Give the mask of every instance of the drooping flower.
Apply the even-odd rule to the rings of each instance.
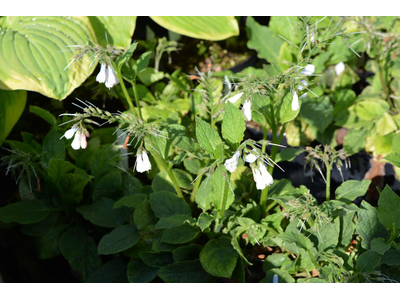
[[[228,171],[230,171],[232,173],[236,171],[237,166],[240,155],[240,152],[238,151],[236,151],[233,156],[225,161],[224,165]]]
[[[255,183],[256,181],[256,186],[258,190],[262,190],[273,183],[273,178],[269,172],[268,172],[266,167],[263,162],[259,161],[257,167],[253,166],[252,167],[253,176]]]
[[[65,137],[67,139],[71,139],[74,135],[78,129],[78,127],[72,127],[71,129],[67,130],[63,136],[60,138]]]
[[[148,156],[146,151],[144,149],[140,148],[137,153],[136,167],[136,171],[142,173],[151,170],[151,164]]]
[[[97,76],[96,79],[97,82],[102,83],[106,82],[106,65],[107,64],[103,63],[101,65],[100,71]]]
[[[306,87],[308,86],[308,82],[305,80],[300,80],[301,85],[298,86],[298,90],[302,90]]]
[[[257,156],[252,153],[248,153],[245,158],[245,161],[249,163],[252,163],[256,161],[257,157]]]
[[[341,62],[335,65],[335,71],[337,76],[339,76],[345,69],[345,64],[342,62]]]
[[[238,100],[239,100],[244,93],[245,92],[240,92],[242,93],[239,93],[231,97],[226,100],[225,101],[226,104],[228,101],[232,103],[233,104]]]
[[[293,92],[292,108],[293,111],[297,111],[299,108],[299,101],[298,96],[296,91]]]
[[[87,145],[86,137],[85,133],[81,131],[77,131],[74,138],[73,143],[72,141],[71,146],[74,150],[78,150],[82,148],[82,149],[86,149]]]
[[[245,121],[251,121],[252,116],[251,111],[251,100],[246,100],[244,103],[241,111],[244,117]]]
[[[309,76],[313,74],[315,70],[315,66],[311,64],[308,64],[301,72],[301,74]]]
[[[110,89],[111,88],[119,83],[119,81],[115,74],[114,70],[113,70],[112,66],[107,66],[106,69],[106,79],[105,83],[106,87]]]

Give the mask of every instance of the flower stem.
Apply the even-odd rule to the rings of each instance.
[[[139,114],[140,118],[143,119],[141,109],[141,107],[139,102],[139,98],[136,85],[136,81],[132,81],[131,84],[132,82],[132,87],[134,92],[136,104]]]
[[[180,198],[184,199],[183,193],[182,192],[179,186],[176,178],[172,170],[168,165],[161,157],[157,152],[152,152],[152,154],[156,162],[158,167],[159,167],[160,171],[164,171],[167,172],[168,175],[171,180],[171,184],[172,183],[177,194]]]
[[[330,199],[330,189],[331,177],[331,173],[332,165],[328,163],[324,164],[326,165],[326,201],[329,201]]]
[[[127,90],[122,76],[120,72],[118,72],[116,73],[121,86],[122,90],[130,108],[131,111],[132,109],[133,114],[135,114],[138,118],[138,115],[136,111],[135,112],[135,107],[134,107],[131,99]]]
[[[195,202],[195,198],[199,187],[200,186],[203,175],[203,174],[199,176],[195,182],[191,195],[190,200],[192,204]]]
[[[230,176],[228,176],[228,181],[225,182],[224,191],[223,196],[221,209],[218,213],[219,218],[222,218],[224,216],[227,200],[228,195],[229,185]]]

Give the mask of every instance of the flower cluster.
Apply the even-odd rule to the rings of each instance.
[[[101,66],[100,71],[97,76],[96,79],[97,82],[101,83],[105,83],[105,86],[109,89],[118,84],[120,82],[115,74],[113,67],[111,65],[104,63],[102,63]]]
[[[299,102],[299,98],[295,88],[293,92],[292,109],[293,111],[297,111],[300,107]],[[302,69],[301,74],[304,75],[309,76],[313,75],[315,70],[315,66],[311,64],[308,64],[307,66]],[[307,90],[308,83],[303,79],[301,80],[300,81],[301,85],[298,86],[297,90],[303,90],[305,87]]]
[[[72,141],[71,146],[74,150],[85,149],[86,149],[87,145],[87,142],[86,137],[90,136],[88,131],[84,128],[79,128],[78,126],[74,125],[71,129],[67,130],[63,136],[61,138],[65,137],[68,141],[70,139],[75,135],[73,142]]]

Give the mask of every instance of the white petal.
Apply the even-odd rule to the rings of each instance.
[[[226,104],[228,101],[231,102],[233,104],[238,100],[239,100],[244,93],[245,92],[240,92],[242,93],[239,93],[235,95],[232,97],[228,98],[225,102]]]
[[[308,85],[307,81],[303,80],[300,80],[300,83],[303,84],[298,86],[298,90],[303,90],[305,86],[306,88]]]
[[[224,165],[228,171],[232,173],[236,171],[237,166],[239,157],[240,157],[240,152],[238,151],[236,151],[232,157],[232,158],[226,160],[224,164]]]
[[[136,171],[142,173],[151,170],[151,164],[147,154],[144,150],[142,153],[138,154],[137,155],[136,167]]]
[[[87,145],[87,142],[85,134],[82,133],[80,141],[81,147],[82,149],[86,149]]]
[[[250,153],[246,155],[245,160],[246,162],[251,163],[255,162],[257,158],[257,156],[253,155],[255,154]]]
[[[341,62],[335,65],[335,71],[337,76],[339,76],[345,69],[345,64],[342,62]]]
[[[100,83],[104,83],[106,80],[106,65],[107,64],[103,63],[101,65],[100,71],[97,76],[96,79],[96,81]]]
[[[252,168],[254,180],[255,180],[257,189],[261,190],[265,189],[265,187],[270,185],[273,183],[273,179],[272,177],[267,170],[265,165],[261,162],[259,162],[258,165],[258,169],[254,167]]]
[[[71,139],[74,135],[78,129],[79,128],[76,127],[72,128],[66,131],[64,135],[65,138],[67,139]]]
[[[245,121],[251,121],[252,116],[251,111],[251,102],[250,100],[246,100],[243,105],[242,112],[242,113],[244,117]]]
[[[106,87],[110,89],[111,88],[119,83],[119,81],[115,74],[115,73],[112,67],[108,66],[107,65],[106,74],[106,79],[105,83]]]
[[[299,108],[299,103],[298,96],[296,91],[294,91],[293,96],[292,105],[292,109],[293,111],[297,111]]]
[[[301,74],[310,76],[311,75],[313,74],[315,70],[315,66],[311,64],[308,64],[301,72]]]
[[[79,150],[81,145],[81,137],[82,133],[81,132],[77,132],[75,135],[75,137],[72,143],[71,142],[71,147],[75,150]]]

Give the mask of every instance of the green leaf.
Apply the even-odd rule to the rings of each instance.
[[[122,180],[120,171],[115,171],[106,174],[99,179],[95,184],[92,195],[93,201],[97,201],[98,199],[105,198],[109,198],[114,200],[119,198],[120,194],[121,180]]]
[[[392,116],[385,112],[382,117],[381,117],[377,123],[377,130],[378,134],[382,135],[386,135],[395,131],[398,129],[396,124]]]
[[[202,212],[198,218],[197,222],[197,226],[199,226],[202,231],[203,231],[211,226],[211,224],[214,219],[214,217],[205,212]]]
[[[199,234],[200,230],[196,227],[194,227],[188,224],[184,224],[184,225],[177,227],[171,228],[166,230],[162,236],[161,241],[165,243],[172,244],[183,244],[188,242],[194,239]]]
[[[196,261],[178,262],[168,266],[166,266],[160,269],[157,274],[163,280],[168,283],[203,283],[208,281],[211,277],[203,268],[199,261],[197,259]]]
[[[319,132],[323,133],[333,120],[333,107],[330,101],[330,98],[326,96],[318,98],[313,98],[306,96],[308,97],[302,98],[304,99],[302,104],[300,113],[309,123],[317,128]]]
[[[177,262],[189,261],[193,261],[199,259],[199,255],[203,247],[197,244],[191,244],[191,245],[180,247],[172,251],[174,261]]]
[[[200,260],[201,264],[206,271],[213,276],[230,278],[231,277],[236,265],[238,257],[238,253],[234,250],[228,237],[223,236],[211,240],[205,245],[200,254]]]
[[[121,48],[125,48],[129,47],[135,28],[137,16],[89,16],[90,23],[91,23],[95,32],[98,44],[105,47],[109,44],[116,47]]]
[[[231,16],[151,16],[152,20],[169,30],[174,32],[194,38],[208,40],[217,41],[226,39],[230,37],[239,35],[239,27],[235,17]]]
[[[221,144],[223,142],[222,141],[219,135],[215,129],[214,129],[207,123],[201,119],[197,117],[196,118],[196,136],[200,146],[206,151],[215,156],[215,153],[217,149],[217,146]]]
[[[89,278],[84,282],[88,283],[128,283],[127,274],[127,266],[125,262],[119,259],[115,259],[117,260],[112,260],[108,262],[103,265],[98,269],[91,274]]]
[[[366,138],[368,134],[368,130],[363,128],[364,129],[357,130],[353,128],[351,128],[344,138],[344,144],[343,148],[346,152],[346,153],[350,155],[355,154],[364,149],[365,145],[365,138]]]
[[[303,100],[299,99],[299,103],[301,108],[295,111],[292,110],[292,107],[293,95],[287,90],[284,96],[279,99],[277,107],[277,114],[279,115],[279,119],[281,123],[286,123],[295,119],[302,110],[303,112],[302,105],[302,101]]]
[[[164,217],[159,220],[156,225],[155,229],[168,229],[176,227],[182,226],[185,222],[186,221],[191,219],[192,218],[185,214],[175,214],[168,217]]]
[[[241,111],[228,101],[226,105],[226,108],[222,124],[222,134],[225,140],[233,145],[237,145],[242,141],[244,136],[244,132],[246,128],[245,121],[241,112]]]
[[[272,31],[282,36],[296,45],[300,43],[300,38],[301,34],[295,24],[296,20],[297,17],[285,16],[272,16],[268,25],[271,31]]]
[[[178,169],[172,169],[172,171],[175,177],[179,187],[189,190],[192,190],[193,188],[192,182],[193,180],[192,176],[188,173],[182,170]]]
[[[305,151],[304,149],[300,148],[291,147],[289,148],[284,149],[278,153],[277,154],[275,159],[275,163],[286,161],[292,161],[297,156]]]
[[[81,227],[72,227],[61,237],[59,245],[62,254],[69,262],[74,270],[82,272],[83,281],[84,280],[88,279],[91,274],[96,269],[101,266],[101,260],[97,253],[97,249],[96,245],[93,240],[86,234],[85,230]]]
[[[298,232],[287,231],[287,232],[279,234],[279,238],[285,242],[291,244],[296,244],[297,246],[306,250],[310,250],[312,246],[312,244],[309,238],[308,238],[304,235]]]
[[[58,209],[47,206],[42,200],[34,200],[30,201],[26,200],[7,205],[7,206],[0,208],[0,220],[5,223],[16,222],[20,224],[31,224],[39,222],[43,220],[53,211],[57,211]]]
[[[138,228],[139,230],[143,230],[149,227],[153,227],[156,224],[157,220],[151,208],[150,204],[148,200],[145,200],[135,209],[133,217],[134,223]]]
[[[138,43],[137,42],[133,42],[126,51],[116,59],[115,63],[120,70],[122,66],[122,65],[129,61],[129,60],[132,56],[136,48]]]
[[[356,271],[359,272],[372,272],[379,265],[381,257],[381,255],[376,252],[372,250],[367,250],[367,251],[361,254],[358,258],[356,262]]]
[[[114,201],[106,198],[102,198],[89,205],[80,206],[75,209],[82,214],[84,218],[94,224],[102,227],[113,228],[117,227],[123,224],[126,220],[126,215],[124,209],[113,209]]]
[[[24,91],[10,91],[0,90],[0,146],[4,141],[7,137],[10,132],[19,119],[25,107],[26,102],[27,98],[27,93]]]
[[[279,268],[285,265],[286,264],[291,263],[291,261],[288,256],[288,254],[278,253],[274,253],[272,254],[267,256],[263,266],[263,270],[266,271],[271,270],[269,269]]]
[[[376,238],[371,241],[371,249],[381,255],[382,255],[390,248],[390,244],[386,244],[385,239],[381,238]]]
[[[139,180],[128,173],[123,173],[122,176],[122,182],[123,196],[131,196],[142,193],[142,186]]]
[[[356,95],[354,91],[349,89],[342,89],[335,93],[333,99],[335,102],[333,114],[335,118],[340,112],[347,110],[353,103],[356,97]]]
[[[148,252],[140,252],[139,255],[143,262],[150,267],[154,267],[159,268],[169,264],[173,263],[172,253],[168,252],[161,252],[161,253],[150,251],[146,251]]]
[[[272,269],[268,271],[267,272],[265,278],[260,281],[260,283],[272,283],[273,281],[273,277],[274,275],[278,275],[279,284],[280,283],[294,283],[295,281],[291,275],[287,272],[280,269]]]
[[[59,242],[60,238],[64,232],[68,229],[68,225],[60,223],[62,224],[55,224],[50,227],[45,234],[35,238],[34,242],[38,259],[47,259],[52,258],[60,254],[59,246]],[[26,226],[31,226],[30,224]]]
[[[196,194],[195,201],[198,204],[196,205],[204,211],[202,212],[209,210],[211,207],[210,197],[211,189],[212,189],[211,185],[208,181],[208,178],[205,178],[201,183],[198,190]]]
[[[174,194],[167,192],[158,192],[150,194],[150,204],[153,211],[156,217],[159,218],[169,217],[176,214],[181,214],[191,216],[191,211],[188,205],[185,201]]]
[[[98,247],[98,254],[115,254],[121,252],[130,248],[134,246],[138,242],[139,238],[139,233],[135,225],[130,225],[126,225],[120,226],[116,228],[108,234],[104,235],[100,241]]]
[[[357,197],[364,196],[368,189],[372,181],[368,180],[362,180],[361,182],[357,180],[347,180],[338,187],[335,192],[335,198],[337,199],[341,199],[351,201],[355,200]]]
[[[364,249],[370,249],[370,244],[373,239],[379,237],[386,238],[388,235],[388,233],[382,224],[378,221],[378,211],[372,206],[366,202],[362,201],[358,215],[359,219],[356,225],[357,231],[362,238],[362,242],[361,244]]]
[[[398,266],[400,261],[400,251],[399,251],[395,249],[388,249],[383,255],[381,261],[382,264],[386,264],[390,266]]]
[[[58,131],[58,130],[55,125],[45,137],[43,140],[43,152],[42,157],[41,159],[43,163],[47,164],[50,159],[53,158],[57,158],[63,160],[65,159],[65,141],[64,139],[60,140],[61,136],[62,136]]]
[[[258,53],[258,57],[266,59],[269,63],[277,64],[281,46],[285,42],[280,38],[272,31],[267,26],[263,26],[257,23],[253,17],[248,17],[246,23],[246,29],[249,40],[247,44],[248,48],[256,50]]]
[[[135,67],[135,72],[136,74],[140,74],[141,72],[145,70],[149,63],[150,57],[151,59],[152,51],[148,51],[148,52],[143,53],[136,62]]]
[[[138,74],[138,78],[139,78],[141,82],[147,86],[149,86],[154,83],[164,78],[164,72],[156,71],[154,68],[150,67],[145,68],[142,72]],[[154,109],[154,108],[155,107],[151,108]]]
[[[67,69],[64,68],[76,57],[77,51],[68,51],[68,46],[89,44],[89,40],[96,41],[93,29],[87,17],[50,17],[46,16],[26,17],[4,17],[0,41],[2,48],[0,55],[0,89],[23,90],[36,91],[50,98],[61,100],[65,99],[74,89],[81,85],[94,70],[95,64],[89,69],[92,59],[89,55],[85,55],[77,62],[72,63]]]
[[[357,116],[361,119],[369,121],[373,120],[373,119],[381,117],[389,108],[386,102],[382,100],[377,99],[375,100],[370,100],[362,101],[354,105],[355,112]]]
[[[30,112],[35,114],[40,117],[52,126],[57,125],[57,120],[53,114],[52,114],[48,111],[39,107],[31,105],[29,109]]]
[[[340,226],[339,219],[335,219],[335,222],[323,223],[316,228],[316,233],[313,234],[318,238],[319,243],[318,244],[318,250],[322,251],[333,250],[336,246],[337,245],[339,240]]]
[[[396,231],[400,231],[400,197],[395,193],[391,189],[387,184],[386,186],[380,195],[378,202],[379,209],[378,210],[378,217],[380,222],[384,225],[387,230],[391,231],[395,230]]]
[[[124,206],[126,207],[133,208],[137,208],[139,205],[140,204],[147,199],[148,195],[146,194],[135,194],[137,195],[126,196],[120,199],[114,204],[113,208],[120,208]]]
[[[128,279],[130,283],[147,283],[153,280],[157,275],[158,268],[153,268],[148,266],[139,259],[131,259],[128,265],[127,273]]]
[[[227,183],[227,178],[224,176],[223,171],[219,168],[217,168],[213,174],[211,175],[211,179],[209,183],[210,184],[211,182],[211,193],[208,197],[210,198],[210,200],[219,211],[220,209],[221,211],[223,202],[225,185],[229,185],[228,181]],[[228,193],[226,201],[225,209],[228,209],[234,201],[234,195],[230,187],[228,187]]]
[[[393,152],[383,158],[387,160],[395,166],[400,168],[400,153]]]

